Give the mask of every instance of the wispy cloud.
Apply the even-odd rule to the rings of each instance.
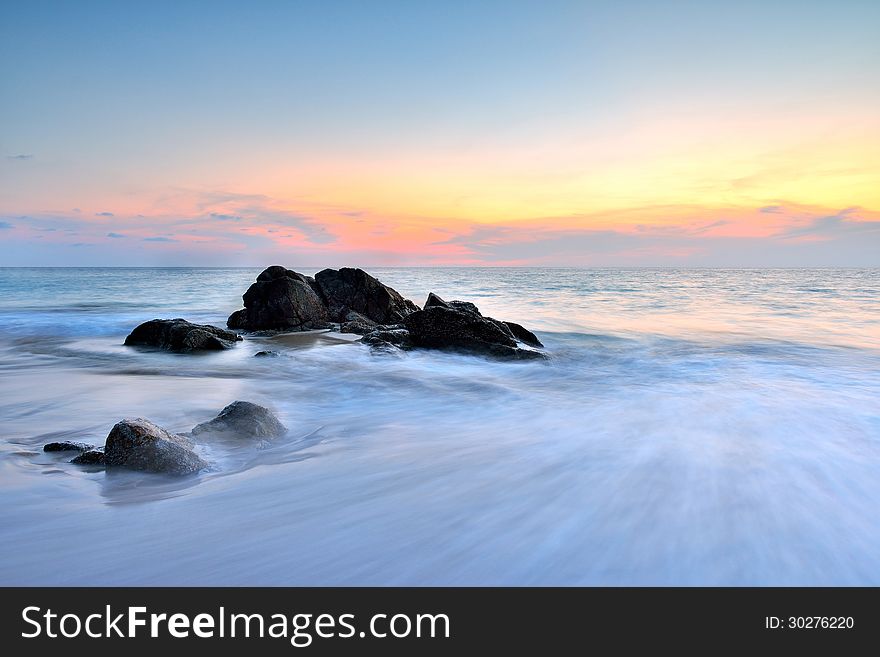
[[[117,239],[124,238],[126,237],[126,235],[114,232],[109,232],[105,237]]]
[[[103,212],[99,212],[95,213],[95,216],[104,217],[115,217],[114,213],[105,211]]]
[[[148,242],[169,243],[178,242],[179,240],[167,237],[161,236],[155,236],[153,237],[145,237],[142,241]]]
[[[848,208],[832,215],[811,218],[806,222],[782,231],[778,237],[785,239],[810,237],[828,240],[847,235],[859,234],[864,236],[868,235],[880,237],[880,220],[862,220],[857,218],[858,208]]]
[[[0,221],[0,229],[9,229],[14,228],[14,225],[6,221]]]
[[[759,212],[767,214],[782,214],[785,210],[784,206],[778,205],[768,205],[759,208]]]
[[[237,222],[242,220],[242,217],[237,215],[220,213],[216,212],[212,212],[208,215],[215,219],[222,221],[233,221]]]
[[[329,244],[337,241],[337,236],[332,233],[324,222],[306,215],[286,210],[277,209],[265,204],[252,204],[237,208],[238,214],[246,218],[254,224],[266,226],[273,225],[295,230],[302,234],[307,241],[313,244],[320,245]]]
[[[34,158],[33,154],[17,154],[15,155],[8,155],[6,159],[13,160],[29,160]]]
[[[845,264],[856,266],[877,266],[880,262],[880,218],[866,218],[858,208],[848,208],[832,214],[817,215],[800,206],[795,215],[780,217],[779,229],[769,235],[736,230],[740,222],[749,221],[748,217],[733,217],[710,221],[660,225],[613,226],[609,228],[561,227],[548,220],[502,225],[477,224],[462,232],[430,244],[436,247],[454,248],[447,254],[462,261],[489,264],[561,264],[575,266],[837,266]]]

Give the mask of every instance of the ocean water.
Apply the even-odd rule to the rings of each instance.
[[[420,304],[429,292],[476,302],[485,314],[522,323],[538,333],[552,358],[547,362],[506,363],[435,351],[383,356],[340,336],[312,335],[303,340],[259,337],[220,354],[178,355],[121,346],[130,328],[153,317],[179,317],[222,325],[259,269],[0,269],[0,584],[217,585],[880,585],[880,270],[772,270],[374,269],[374,274]],[[185,479],[78,467],[40,449],[49,440],[74,439],[101,444],[114,423],[125,416],[145,416],[173,431],[186,431],[238,398],[273,407],[290,433],[272,442],[199,444],[213,470]],[[282,352],[278,358],[253,359],[263,348]]]

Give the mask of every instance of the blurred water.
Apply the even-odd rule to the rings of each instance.
[[[258,272],[254,269],[0,269],[0,584],[880,584],[880,270],[705,270],[375,269],[381,279],[421,304],[428,292],[475,301],[485,313],[535,328],[552,356],[550,363],[501,363],[452,354],[413,352],[398,357],[375,355],[359,344],[321,339],[299,349],[270,338],[251,338],[227,353],[178,355],[121,347],[130,328],[147,318],[179,316],[222,325]],[[271,405],[290,429],[289,436],[266,444],[200,444],[214,470],[186,480],[80,468],[39,450],[45,442],[67,437],[101,444],[113,423],[124,416],[143,415],[172,430],[186,431],[236,398]],[[253,359],[262,348],[283,352],[279,358]]]

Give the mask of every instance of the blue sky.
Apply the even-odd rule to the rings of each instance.
[[[284,256],[307,264],[508,264],[635,265],[878,264],[880,193],[880,2],[468,2],[5,2],[0,10],[0,155],[0,264],[260,264]]]

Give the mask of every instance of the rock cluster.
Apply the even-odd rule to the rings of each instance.
[[[251,331],[270,330],[304,330],[330,327],[332,321],[341,332],[362,335],[361,342],[378,349],[417,348],[454,350],[507,359],[543,359],[542,344],[534,334],[519,324],[483,316],[475,304],[464,301],[445,301],[434,293],[430,293],[423,309],[363,270],[354,268],[326,269],[310,277],[280,266],[272,266],[263,271],[243,296],[245,308],[232,314],[227,323],[229,327]]]
[[[323,270],[313,278],[279,266],[272,266],[263,271],[243,296],[244,309],[234,312],[227,321],[227,327],[251,331],[270,330],[310,330],[330,327],[332,323],[360,322],[386,323],[399,321],[408,314],[417,310],[417,306],[361,269],[348,268]]]
[[[380,327],[362,337],[362,341],[375,347],[386,348],[393,346],[405,348],[420,348],[452,350],[505,359],[543,359],[547,357],[544,353],[533,348],[543,346],[535,335],[518,324],[510,323],[483,316],[475,304],[462,301],[446,301],[431,292],[426,302],[424,309],[407,315],[398,327]]]
[[[429,294],[423,309],[363,270],[354,268],[325,269],[311,277],[275,264],[265,269],[243,295],[244,308],[233,312],[226,321],[229,328],[244,331],[300,331],[335,328],[341,332],[361,335],[361,342],[380,350],[416,348],[454,350],[505,359],[546,359],[542,344],[535,334],[517,323],[499,320],[483,315],[474,303],[458,300],[446,301],[434,293]],[[138,325],[125,340],[125,345],[147,345],[180,352],[228,348],[242,338],[237,333],[212,326],[193,324],[183,319],[163,320],[157,319]],[[262,357],[276,355],[273,351],[260,351],[255,355]]]
[[[124,419],[115,424],[106,439],[104,446],[96,449],[91,446],[80,443],[50,443],[44,447],[44,451],[82,451],[71,463],[82,465],[102,465],[108,468],[117,467],[146,472],[180,475],[193,474],[210,467],[196,452],[192,437],[206,438],[219,437],[240,439],[273,438],[283,435],[287,430],[272,412],[261,406],[250,402],[236,401],[226,407],[213,420],[197,425],[188,436],[173,433],[144,418]]]

